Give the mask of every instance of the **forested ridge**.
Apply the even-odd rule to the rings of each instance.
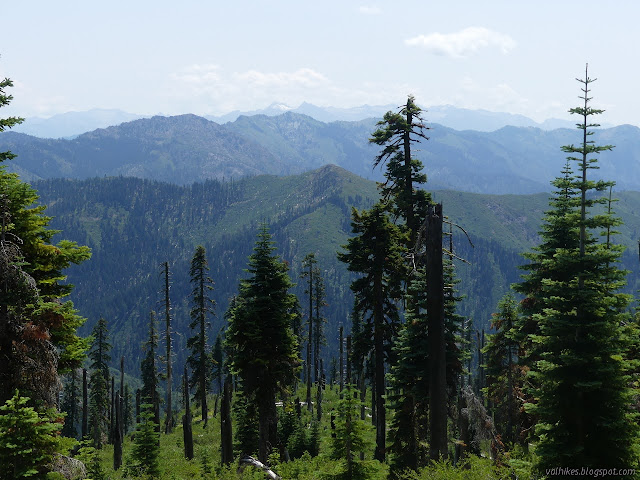
[[[281,255],[290,263],[298,297],[303,297],[303,281],[297,280],[303,256],[314,251],[326,276],[328,306],[324,308],[328,326],[327,362],[337,351],[337,328],[341,324],[350,329],[349,313],[352,300],[347,287],[352,277],[334,255],[350,236],[350,207],[364,208],[373,203],[376,193],[375,183],[362,179],[339,168],[329,166],[306,174],[288,177],[260,176],[233,182],[208,181],[204,183],[184,186],[124,177],[90,179],[84,181],[56,179],[34,183],[42,203],[53,218],[52,227],[62,231],[62,236],[92,248],[92,261],[70,268],[69,275],[76,287],[72,296],[74,302],[88,319],[86,333],[101,315],[109,318],[112,336],[137,339],[128,343],[115,342],[117,355],[123,353],[133,369],[140,356],[138,346],[145,334],[144,320],[149,308],[155,308],[160,299],[160,262],[169,261],[174,271],[172,288],[176,303],[176,330],[187,331],[188,263],[193,250],[199,244],[205,245],[211,256],[210,269],[216,286],[212,294],[218,305],[211,329],[216,333],[224,323],[222,316],[242,274],[258,224],[263,220],[269,222]],[[439,190],[432,195],[444,204],[453,222],[464,227],[473,242],[473,248],[460,230],[454,232],[454,247],[460,257],[470,262],[457,265],[461,293],[465,296],[459,307],[461,313],[473,319],[475,328],[489,330],[490,319],[497,302],[521,276],[518,266],[527,262],[520,254],[538,242],[541,217],[547,206],[547,195],[487,195]],[[625,223],[616,241],[628,246],[622,264],[630,271],[628,291],[633,293],[637,280],[636,232],[640,232],[640,222],[634,214],[640,207],[640,194],[620,191],[615,208]],[[100,292],[98,298],[90,292]]]
[[[599,110],[591,106],[591,80],[586,69],[580,83],[582,104],[570,110],[578,119],[575,142],[557,146],[567,157],[551,182],[552,194],[492,195],[428,189],[426,167],[414,152],[429,146],[430,128],[413,96],[373,126],[368,140],[377,150],[370,162],[383,176],[377,185],[333,164],[292,176],[261,176],[181,185],[128,177],[42,180],[30,186],[5,167],[15,156],[10,150],[0,154],[1,273],[0,464],[2,478],[239,478],[246,475],[304,479],[517,478],[614,476],[635,479],[640,449],[638,397],[639,326],[632,297],[637,288],[640,193],[615,191],[615,182],[592,175],[599,158],[615,147],[593,139]],[[0,107],[12,100],[3,90],[13,85],[7,78],[0,85]],[[0,132],[21,122],[19,118],[0,119]]]

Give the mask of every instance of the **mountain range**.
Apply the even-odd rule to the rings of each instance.
[[[42,138],[72,138],[84,133],[100,128],[105,128],[141,118],[149,118],[153,115],[140,115],[116,109],[93,109],[88,111],[70,112],[55,115],[47,118],[37,117],[27,117],[24,123],[15,127],[14,131]],[[537,122],[525,116],[499,112],[458,108],[450,105],[425,107],[425,120],[459,130],[494,131],[506,126],[533,127],[549,130],[557,128],[574,128],[574,123],[568,120],[548,119],[543,122]],[[376,106],[364,105],[350,108],[328,107],[321,107],[305,102],[294,108],[282,103],[276,102],[265,108],[249,111],[234,111],[219,116],[205,115],[206,118],[220,124],[233,122],[242,116],[264,115],[275,116],[288,112],[303,114],[325,123],[337,121],[358,121],[370,118],[380,119],[388,111],[397,109],[397,105],[384,105]]]
[[[333,163],[367,179],[382,180],[381,168],[373,169],[372,164],[379,148],[367,141],[376,126],[376,120],[322,122],[309,116],[289,111],[276,116],[261,115],[243,116],[223,125],[194,115],[144,118],[82,134],[73,139],[43,139],[11,131],[0,134],[0,151],[11,150],[19,157],[8,166],[28,181],[60,177],[83,179],[98,176],[130,176],[182,184],[209,179],[226,179],[263,174],[286,175],[304,172]],[[577,129],[542,130],[538,128],[507,126],[491,132],[452,129],[438,124],[429,124],[429,140],[420,144],[413,152],[424,163],[430,189],[450,189],[481,193],[518,194],[548,191],[552,179],[559,174],[566,160],[560,146],[581,142]],[[599,177],[616,181],[618,190],[640,190],[640,129],[629,125],[597,130],[593,138],[596,143],[617,145],[612,151],[601,153]]]

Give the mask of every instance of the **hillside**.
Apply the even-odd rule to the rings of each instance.
[[[0,142],[8,149],[19,154],[20,160],[15,163],[16,170],[27,180],[62,177],[69,178],[89,178],[97,176],[128,176],[184,184],[211,178],[230,178],[267,173],[284,174],[303,171],[292,169],[257,143],[237,134],[225,127],[193,115],[186,115],[178,117],[156,117],[128,122],[118,126],[86,133],[72,140],[41,139],[11,132],[3,133]]]
[[[188,265],[196,245],[203,244],[207,249],[215,286],[214,295],[217,305],[212,331],[217,332],[223,325],[223,316],[230,298],[234,295],[254,243],[259,223],[267,220],[275,237],[279,253],[290,263],[292,280],[297,281],[302,257],[315,251],[327,282],[327,356],[335,355],[337,325],[350,326],[349,313],[353,302],[348,288],[352,277],[334,255],[350,236],[350,207],[366,208],[378,197],[375,184],[336,166],[327,166],[296,176],[259,176],[226,183],[211,181],[185,186],[122,177],[81,180],[49,180],[35,183],[43,204],[49,205],[47,213],[54,216],[52,226],[63,231],[61,236],[91,246],[94,258],[70,270],[70,281],[76,285],[73,297],[75,305],[89,319],[85,334],[101,315],[108,319],[118,350],[114,356],[125,355],[132,368],[137,364],[148,310],[159,308],[161,283],[159,265],[166,260],[170,262],[179,362],[183,360],[185,339],[188,332]],[[471,264],[458,263],[459,288],[467,297],[461,305],[461,312],[473,318],[477,328],[486,327],[498,300],[519,277],[517,266],[524,262],[520,254],[536,243],[540,220],[547,205],[547,194],[526,196],[473,194],[438,190],[434,195],[452,222],[463,227],[469,233],[474,249],[459,229],[454,228],[454,246],[457,254]],[[622,192],[615,208],[625,221],[620,241],[631,247],[625,256],[625,267],[634,270],[629,289],[637,289],[636,240],[640,231],[640,220],[633,214],[640,209],[640,192]],[[303,286],[298,285],[295,292],[304,299]]]
[[[241,116],[234,122],[221,125],[193,115],[142,119],[87,133],[71,140],[42,139],[12,132],[0,133],[0,150],[10,149],[19,156],[9,167],[27,180],[63,177],[83,179],[98,176],[131,176],[183,185],[207,179],[227,179],[264,174],[288,175],[311,170],[330,164],[338,165],[365,178],[381,180],[381,169],[371,169],[378,149],[367,142],[375,127],[375,120],[325,123],[297,113],[287,112],[276,116]],[[414,150],[416,157],[423,161],[431,189],[448,189],[479,193],[524,194],[548,191],[550,181],[562,167],[565,156],[560,147],[579,141],[579,132],[569,129],[544,130],[530,127],[505,127],[492,132],[458,131],[436,124],[430,124],[429,139]],[[616,149],[601,154],[599,176],[616,181],[620,190],[640,190],[640,129],[628,125],[598,131],[593,139],[600,144],[614,144]]]

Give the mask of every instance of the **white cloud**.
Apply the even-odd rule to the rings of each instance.
[[[286,72],[268,73],[251,70],[243,73],[239,73],[234,75],[237,79],[246,82],[251,85],[259,87],[277,87],[292,86],[315,87],[328,82],[327,78],[323,75],[309,68],[301,68],[293,72]]]
[[[296,106],[304,101],[317,102],[334,88],[331,81],[323,74],[311,68],[300,68],[291,71],[267,72],[253,69],[237,72],[227,71],[216,65],[203,65],[191,66],[171,75],[167,95],[175,99],[182,105],[184,110],[204,114],[219,114],[238,109],[243,110],[251,110],[265,106],[277,101]]]
[[[406,45],[420,47],[436,55],[442,55],[457,58],[466,57],[477,52],[481,49],[491,47],[496,47],[504,54],[515,48],[516,42],[508,35],[493,31],[483,27],[469,27],[458,32],[446,34],[438,33],[434,33],[427,35],[421,35],[405,40]]]
[[[358,11],[363,14],[366,15],[379,15],[383,12],[382,11],[379,7],[375,6],[368,5],[364,5],[359,7]]]

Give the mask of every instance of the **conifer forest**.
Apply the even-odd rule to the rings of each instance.
[[[25,179],[12,166],[21,156],[11,149],[0,154],[0,479],[179,479],[366,480],[608,478],[640,477],[640,316],[636,311],[640,268],[635,249],[640,233],[638,193],[615,190],[617,178],[601,178],[598,162],[616,148],[596,135],[603,110],[598,108],[597,84],[588,68],[576,79],[577,106],[566,103],[575,122],[569,143],[556,145],[566,160],[556,163],[548,194],[510,195],[475,194],[429,188],[430,165],[415,153],[429,151],[433,126],[413,96],[378,120],[368,132],[369,170],[379,175],[377,183],[332,164],[287,175],[252,175],[174,183],[124,175]],[[0,80],[0,108],[11,103],[12,80]],[[23,118],[0,115],[0,133],[20,124]],[[128,156],[126,145],[114,149],[112,155]]]

